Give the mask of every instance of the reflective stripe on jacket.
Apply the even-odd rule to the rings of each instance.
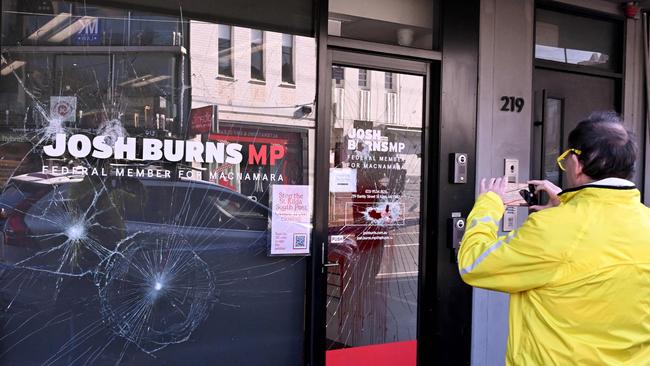
[[[500,196],[490,192],[480,196],[467,220],[468,226],[458,254],[459,270],[464,281],[473,286],[510,293],[509,333],[507,359],[507,365],[650,365],[650,209],[641,204],[639,191],[633,187],[584,186],[561,194],[561,205],[532,214],[519,229],[497,238],[498,224],[505,210]]]

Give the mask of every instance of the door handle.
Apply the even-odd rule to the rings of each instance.
[[[334,267],[339,265],[338,261],[334,262],[330,262],[326,259],[325,250],[325,244],[323,241],[321,244],[321,262],[322,268],[320,272],[325,273],[326,268]]]

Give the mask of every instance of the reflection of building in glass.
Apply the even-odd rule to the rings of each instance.
[[[288,126],[313,126],[314,87],[316,76],[316,48],[313,38],[289,35],[273,32],[193,21],[190,24],[190,53],[192,68],[192,109],[215,104],[218,110],[218,122],[225,121],[253,122],[263,124],[276,124]]]
[[[332,141],[343,141],[352,128],[363,129],[369,128],[380,131],[387,141],[405,143],[406,147],[402,152],[406,158],[403,167],[406,171],[406,176],[420,176],[420,164],[421,128],[423,116],[421,106],[423,96],[421,92],[423,87],[421,77],[380,71],[339,67],[335,66],[332,72],[333,76],[332,107],[333,122]],[[347,154],[347,146],[342,146],[341,155]],[[363,154],[364,149],[360,148],[358,152]]]
[[[0,97],[0,108],[4,113],[3,126],[37,127],[51,119],[62,119],[68,126],[82,128],[97,128],[105,120],[120,120],[125,127],[162,130],[179,133],[180,99],[176,89],[180,83],[178,70],[183,52],[181,32],[182,25],[178,17],[163,17],[139,12],[53,1],[46,11],[36,12],[29,7],[19,6],[16,17],[7,17],[3,23],[3,35],[9,35],[3,41],[3,64],[15,65],[10,68],[3,67]],[[65,108],[60,102],[60,97],[68,97],[70,102]]]
[[[421,158],[423,110],[423,80],[421,76],[340,66],[333,66],[332,71],[332,134],[330,142],[330,173],[340,177],[341,187],[330,188],[329,212],[330,248],[328,260],[339,264],[328,269],[327,330],[328,350],[410,340],[416,339],[416,308],[409,305],[416,303],[419,234],[421,177]]]
[[[192,21],[190,25],[190,44],[192,99],[191,135],[214,141],[243,143],[245,160],[240,165],[212,164],[203,178],[247,195],[264,203],[268,203],[268,188],[270,184],[305,184],[308,173],[308,143],[310,136],[310,128],[314,127],[314,103],[316,71],[316,50],[314,40],[310,38],[246,28]],[[199,117],[207,106],[207,119]]]
[[[3,1],[3,10],[11,8],[10,16],[3,16],[2,29],[2,68],[0,72],[0,143],[11,144],[13,153],[4,156],[0,178],[4,182],[33,144],[48,140],[54,133],[94,133],[113,136],[136,135],[182,137],[185,131],[181,90],[185,50],[182,46],[183,24],[178,16],[163,16],[132,10],[111,8],[58,1]],[[27,161],[38,160],[33,150],[26,155]],[[30,172],[24,163],[17,172]]]
[[[82,1],[10,0],[2,2],[0,91],[0,300],[0,324],[0,364],[210,364],[216,359],[227,365],[255,365],[291,359],[298,363],[306,343],[304,306],[307,263],[304,258],[272,257],[267,253],[271,240],[269,194],[274,184],[309,185],[312,171],[316,60],[315,39],[214,24],[192,23],[194,33],[189,35],[190,21],[174,10],[159,14],[89,5]],[[305,224],[292,242],[309,248],[309,228]],[[282,343],[251,355],[241,349],[278,340]]]

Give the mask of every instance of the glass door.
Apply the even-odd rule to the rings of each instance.
[[[597,76],[587,75],[536,68],[534,72],[534,78],[536,102],[532,152],[533,156],[532,167],[534,177],[548,180],[559,186],[564,184],[561,173],[555,161],[557,157],[566,148],[569,132],[576,126],[578,122],[588,117],[592,111],[607,110],[613,110],[620,111],[617,100],[619,85],[615,79]]]
[[[539,119],[534,123],[533,138],[533,153],[534,159],[532,160],[533,176],[536,178],[548,180],[557,186],[561,186],[562,182],[561,172],[556,162],[556,158],[561,154],[564,149],[564,98],[549,96],[546,90],[542,90],[536,93],[541,95],[541,105],[537,106],[537,113],[540,114]]]
[[[370,364],[376,360],[393,365],[415,365],[418,321],[418,293],[420,276],[422,169],[422,150],[426,75],[401,72],[396,68],[367,68],[360,65],[337,64],[335,57],[331,72],[331,111],[329,161],[329,202],[327,254],[325,268],[327,282],[326,309],[326,365],[331,366],[358,364]]]

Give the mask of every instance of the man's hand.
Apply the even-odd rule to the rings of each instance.
[[[527,183],[535,185],[535,192],[543,191],[547,193],[549,197],[549,201],[546,205],[542,205],[530,206],[529,209],[534,212],[540,211],[548,208],[555,207],[560,205],[560,200],[558,196],[562,189],[556,186],[552,183],[547,180],[532,180]]]
[[[489,180],[485,178],[482,179],[480,185],[480,195],[488,192],[493,192],[497,194],[501,198],[502,202],[505,202],[505,194],[507,187],[507,179],[505,176],[498,178],[490,178]]]

